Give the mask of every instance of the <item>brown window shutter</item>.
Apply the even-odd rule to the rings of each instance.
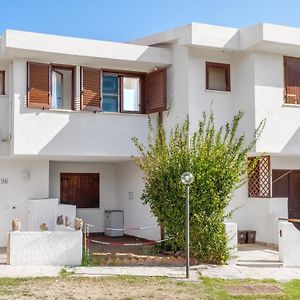
[[[290,57],[286,57],[285,56],[284,61],[285,89],[285,99],[286,103],[299,104],[300,104],[300,59],[298,58]]]
[[[167,109],[166,84],[166,69],[160,69],[162,70],[155,71],[150,73],[146,75],[146,114],[165,111]]]
[[[102,88],[102,77],[101,75],[102,73],[100,69],[85,67],[81,67],[81,109],[86,110],[97,111],[101,111],[101,106],[102,94],[101,96]]]
[[[27,106],[33,108],[49,108],[50,104],[50,80],[49,76],[50,70],[50,64],[28,62],[28,83]]]

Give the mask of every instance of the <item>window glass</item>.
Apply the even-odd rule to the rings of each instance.
[[[112,112],[118,112],[118,96],[110,95],[103,95],[103,111]]]
[[[214,67],[210,67],[209,70],[209,89],[213,90],[217,90],[226,91],[226,69],[224,68]]]
[[[103,111],[112,112],[118,112],[119,90],[119,80],[118,76],[110,75],[103,75],[103,101],[102,105]]]
[[[52,95],[51,100],[51,108],[58,109],[66,109],[71,110],[72,108],[72,99],[73,95],[72,91],[73,87],[72,77],[73,75],[73,71],[68,69],[53,68],[52,73],[52,86],[51,91]]]
[[[0,71],[0,95],[4,95],[5,93],[5,73],[4,71]]]
[[[140,109],[140,82],[139,78],[127,77],[123,77],[123,111],[139,111]]]
[[[230,65],[228,64],[219,63],[211,62],[206,62],[206,89],[211,90],[226,91],[230,91]]]

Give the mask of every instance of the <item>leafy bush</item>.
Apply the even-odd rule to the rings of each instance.
[[[258,162],[254,159],[249,167],[247,160],[248,153],[254,145],[262,131],[265,122],[261,122],[254,134],[253,140],[246,146],[244,134],[237,136],[238,127],[244,113],[240,111],[233,119],[231,124],[227,124],[216,131],[213,112],[208,115],[204,112],[197,131],[190,135],[190,126],[188,117],[182,125],[177,124],[167,138],[161,123],[156,136],[149,118],[149,132],[148,145],[142,145],[137,138],[133,138],[134,143],[142,156],[136,160],[138,165],[145,174],[145,185],[142,196],[142,200],[145,204],[149,204],[153,213],[164,228],[165,237],[175,237],[168,242],[167,248],[174,250],[185,249],[185,189],[180,180],[182,173],[189,171],[193,173],[194,179],[190,189],[190,250],[192,255],[204,262],[223,264],[229,259],[229,254],[224,227],[224,219],[231,216],[225,214],[225,209],[229,203],[233,191],[247,180],[247,173]]]

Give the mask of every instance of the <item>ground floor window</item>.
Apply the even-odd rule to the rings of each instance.
[[[60,203],[65,204],[76,205],[77,208],[100,208],[100,177],[99,173],[60,173]]]

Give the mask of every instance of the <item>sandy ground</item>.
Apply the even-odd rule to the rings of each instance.
[[[142,278],[114,277],[113,279],[109,277],[100,277],[94,278],[68,277],[66,278],[45,278],[21,280],[11,284],[7,283],[0,286],[0,299],[105,299],[128,299],[126,300],[135,299],[201,299],[203,295],[203,290],[199,287],[199,283],[190,283],[177,281],[164,278]]]

